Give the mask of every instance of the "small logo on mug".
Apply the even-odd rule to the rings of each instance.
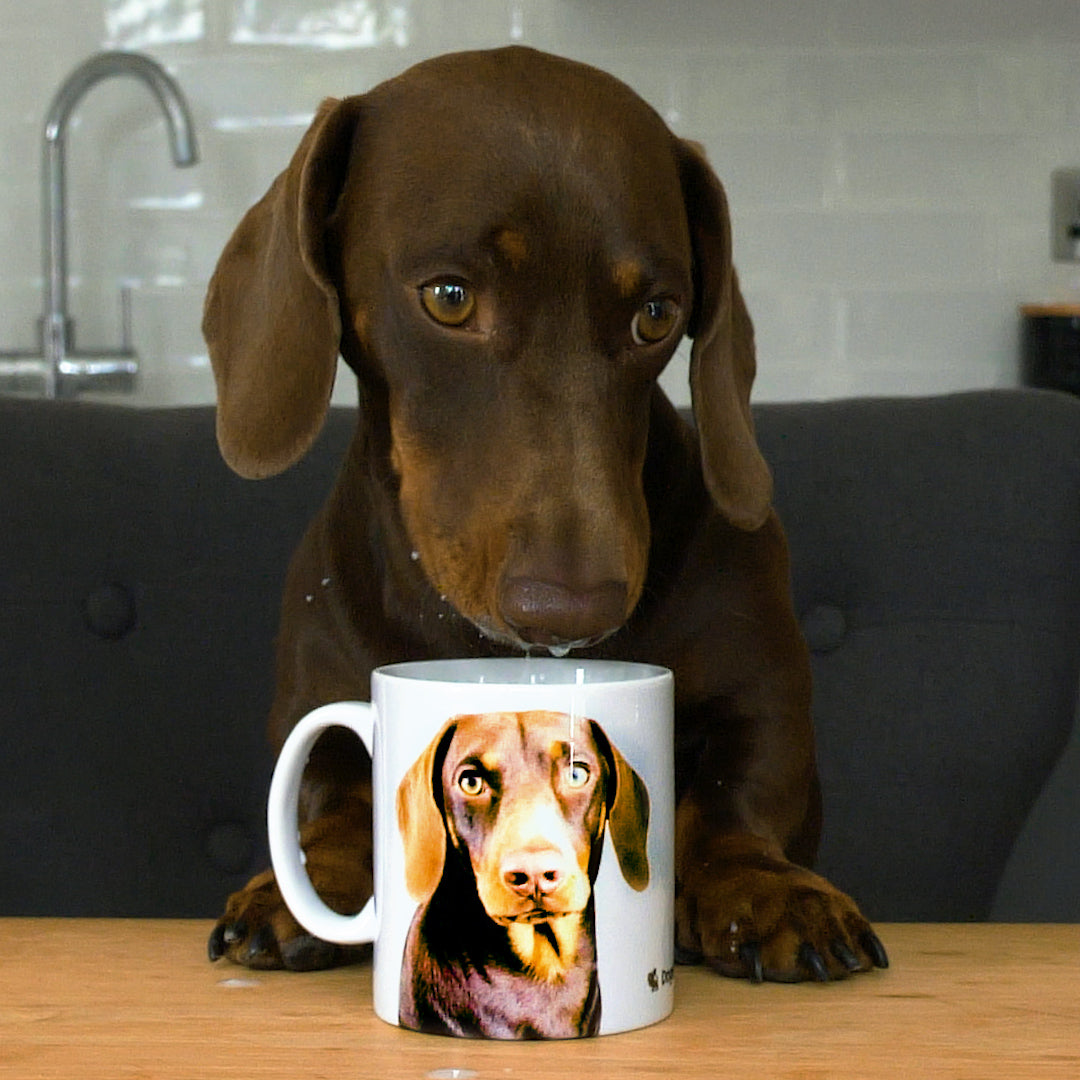
[[[594,882],[600,864],[604,832],[609,830],[622,875],[633,890],[645,890],[649,881],[647,846],[649,799],[645,785],[595,721],[559,712],[537,710],[460,715],[450,719],[403,778],[397,793],[398,822],[405,850],[407,889],[419,903],[410,928],[402,968],[399,1020],[403,1026],[429,1032],[507,1038],[565,1038],[597,1033],[601,1007],[596,963]]]

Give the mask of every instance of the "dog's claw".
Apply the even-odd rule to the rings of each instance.
[[[248,928],[247,923],[242,920],[234,923],[226,924],[223,929],[223,940],[226,946],[235,944],[243,940],[248,935]]]
[[[208,939],[207,949],[209,959],[212,963],[227,955],[233,946],[244,941],[248,933],[248,927],[246,921],[241,920],[234,922],[220,922],[215,926]]]
[[[276,936],[271,925],[262,925],[252,935],[245,951],[244,962],[253,966],[260,958],[267,958],[273,954],[277,945]]]
[[[849,972],[853,973],[861,970],[862,964],[856,954],[843,941],[837,941],[832,944],[831,950],[833,955],[844,967]]]
[[[830,982],[830,977],[827,965],[818,951],[808,943],[804,942],[800,947],[798,953],[799,963],[808,970],[814,979],[819,982]]]
[[[748,979],[753,983],[759,984],[764,982],[764,970],[762,952],[760,944],[756,942],[750,942],[740,945],[738,950],[739,956],[746,969]]]
[[[220,924],[214,928],[209,937],[207,945],[208,957],[211,962],[215,962],[223,957],[226,951],[225,932],[225,927]]]
[[[870,958],[874,966],[881,969],[887,969],[889,965],[888,955],[882,942],[873,931],[868,930],[860,937],[860,944]]]

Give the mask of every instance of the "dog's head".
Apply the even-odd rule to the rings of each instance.
[[[432,586],[485,633],[506,643],[560,647],[593,643],[622,626],[642,596],[651,530],[642,479],[656,380],[685,333],[694,336],[690,377],[706,483],[719,509],[739,528],[755,529],[768,514],[772,485],[754,438],[748,398],[755,369],[752,328],[732,269],[729,218],[723,189],[696,147],[673,136],[656,113],[624,84],[590,67],[513,47],[429,60],[364,95],[324,102],[287,169],[244,218],[221,257],[207,296],[204,325],[218,386],[220,443],[227,462],[244,476],[278,473],[306,452],[324,420],[340,352],[359,377],[367,440],[382,454],[398,500],[401,528]]]
[[[649,800],[644,784],[596,723],[553,712],[532,711],[455,716],[408,771],[398,788],[398,821],[405,851],[407,886],[412,897],[424,901],[433,894],[443,874],[447,847],[469,861],[478,896],[489,917],[502,924],[534,923],[584,911],[599,863],[604,830],[608,827],[624,878],[636,891],[646,888],[649,878],[647,851]]]

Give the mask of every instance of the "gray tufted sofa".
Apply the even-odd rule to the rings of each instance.
[[[927,398],[765,405],[756,410],[760,441],[776,473],[777,503],[791,540],[795,597],[816,668],[815,713],[827,815],[820,867],[879,920],[1080,919],[1080,745],[1072,733],[1080,674],[1080,399],[1041,391],[1000,391]],[[271,761],[262,734],[272,684],[271,657],[280,585],[289,553],[331,483],[353,422],[349,412],[334,411],[313,453],[281,477],[255,484],[235,478],[218,459],[210,408],[140,411],[117,406],[0,400],[0,914],[212,916],[227,893],[265,864],[263,805]]]

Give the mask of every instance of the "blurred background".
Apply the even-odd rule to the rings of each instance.
[[[1080,162],[1080,2],[1070,0],[503,0],[0,0],[0,351],[34,346],[41,303],[40,161],[44,112],[70,69],[102,47],[147,52],[173,73],[192,106],[202,159],[196,167],[178,171],[169,158],[162,115],[144,85],[116,78],[95,87],[77,110],[68,142],[71,305],[81,346],[117,339],[119,284],[132,288],[134,342],[143,373],[132,404],[155,405],[212,402],[213,382],[199,330],[203,292],[221,247],[240,217],[284,167],[321,98],[361,92],[424,57],[447,51],[520,42],[594,63],[627,81],[658,109],[677,133],[702,141],[728,191],[734,220],[736,261],[759,335],[758,401],[1006,387],[1020,382],[1020,304],[1050,300],[1080,300],[1080,265],[1051,259],[1051,172]],[[673,398],[688,401],[684,352],[665,376]],[[336,399],[350,400],[350,379],[343,378]]]

